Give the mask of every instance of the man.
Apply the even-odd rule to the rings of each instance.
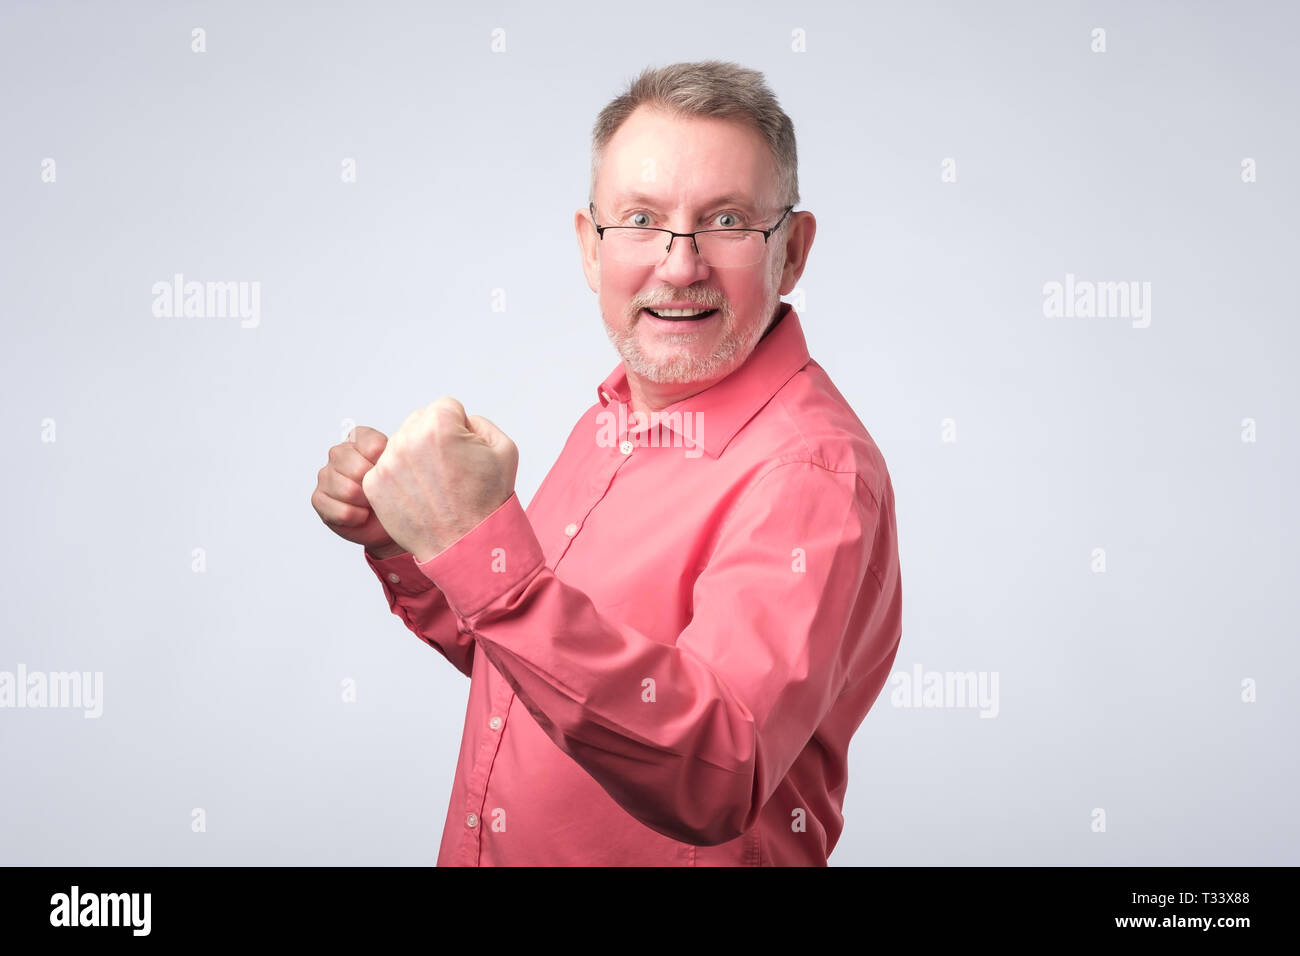
[[[883,458],[866,430],[807,349],[796,311],[780,300],[802,275],[816,226],[812,213],[791,211],[798,200],[794,128],[756,71],[709,60],[646,71],[601,113],[594,130],[591,203],[574,215],[584,270],[621,363],[604,381],[526,510],[514,494],[517,448],[498,427],[447,397],[413,413],[391,439],[365,427],[332,450],[311,500],[324,522],[345,538],[363,545],[395,615],[472,680],[462,744],[438,858],[439,865],[825,865],[841,833],[849,741],[886,681],[901,636],[901,590],[892,488]]]

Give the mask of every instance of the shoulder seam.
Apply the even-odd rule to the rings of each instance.
[[[730,529],[731,523],[743,504],[756,487],[777,470],[793,465],[806,464],[831,474],[852,475],[856,484],[860,484],[867,492],[878,512],[881,508],[881,501],[857,469],[840,469],[834,468],[823,462],[810,457],[802,457],[792,458],[784,457],[773,460],[768,467],[758,474],[736,501],[719,531],[719,538]]]
[[[784,393],[790,382],[805,373],[811,361],[802,366],[774,395],[774,400],[778,401],[782,412],[786,417],[792,428],[797,434],[804,451],[804,458],[790,458],[789,455],[774,460],[777,465],[802,461],[816,465],[829,472],[843,472],[852,471],[863,484],[873,502],[878,509],[882,507],[882,496],[883,488],[879,491],[871,486],[864,478],[860,469],[837,469],[819,458],[808,444],[806,436],[798,421],[789,411]],[[760,481],[772,469],[759,474]]]

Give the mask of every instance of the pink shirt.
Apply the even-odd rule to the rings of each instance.
[[[599,401],[584,413],[525,511],[515,495],[446,550],[419,565],[409,553],[381,561],[366,555],[398,617],[471,679],[465,725],[437,865],[825,865],[840,835],[850,739],[881,692],[901,638],[901,588],[892,485],[878,447],[820,365],[810,359],[798,315],[784,302],[782,318],[735,374],[663,411],[681,416],[642,424],[632,417],[622,363],[598,388]]]

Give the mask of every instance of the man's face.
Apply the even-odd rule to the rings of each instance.
[[[704,263],[687,237],[674,238],[671,250],[657,265],[631,265],[611,260],[600,252],[601,243],[584,210],[577,221],[589,286],[598,293],[605,329],[629,372],[652,382],[713,384],[743,364],[766,329],[780,301],[784,256],[783,240],[795,214],[767,242],[761,262],[747,267],[712,267]],[[708,118],[674,118],[660,111],[640,106],[608,142],[595,188],[595,224],[655,226],[683,233],[706,228],[770,228],[781,216],[774,159],[759,132],[740,123]],[[684,301],[717,310],[707,318],[683,321],[654,318],[644,309]]]

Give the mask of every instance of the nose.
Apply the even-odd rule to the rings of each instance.
[[[707,276],[710,269],[696,252],[694,243],[689,236],[674,236],[668,252],[656,268],[656,277],[666,283],[681,288],[687,287]]]

